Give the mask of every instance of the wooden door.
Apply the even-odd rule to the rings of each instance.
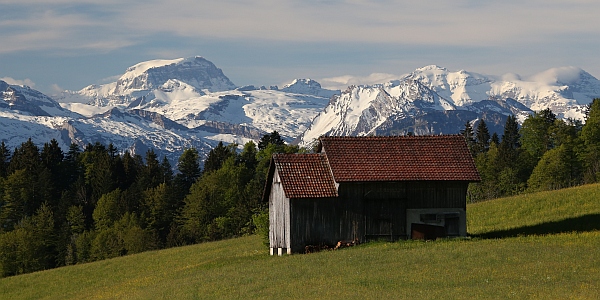
[[[401,236],[405,235],[405,210],[403,201],[396,199],[377,199],[373,200],[365,200],[364,212],[365,218],[365,240],[372,240],[383,239],[386,240],[396,240]]]

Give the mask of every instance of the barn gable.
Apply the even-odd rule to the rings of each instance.
[[[281,255],[284,249],[289,253],[300,252],[308,245],[333,244],[339,241],[366,241],[372,239],[384,238],[392,240],[430,234],[430,230],[438,236],[455,236],[466,235],[466,192],[468,183],[481,180],[463,136],[457,135],[441,136],[391,137],[320,137],[318,154],[276,154],[272,158],[263,198],[269,203],[271,254],[276,248]]]
[[[272,158],[272,163],[277,171],[287,198],[318,198],[337,197],[337,187],[327,160],[327,156],[323,154],[275,154]]]

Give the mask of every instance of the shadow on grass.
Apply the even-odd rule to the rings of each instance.
[[[555,234],[567,232],[584,232],[600,230],[600,214],[592,214],[558,221],[544,223],[536,225],[522,227],[485,233],[473,236],[484,239],[489,239],[511,237],[534,235]]]

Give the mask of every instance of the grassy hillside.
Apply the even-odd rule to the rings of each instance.
[[[370,243],[347,249],[304,255],[271,257],[259,238],[254,236],[152,252],[2,279],[0,281],[0,299],[106,299],[123,298],[132,299],[259,298],[270,299],[278,297],[311,299],[318,298],[402,298],[417,299],[444,298],[476,298],[597,299],[600,295],[598,276],[600,269],[600,184],[565,190],[501,199],[468,206],[468,230],[475,238],[425,242],[405,241],[393,243]]]

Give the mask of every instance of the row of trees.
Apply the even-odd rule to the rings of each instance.
[[[120,152],[113,145],[89,144],[82,150],[74,143],[65,154],[54,139],[40,149],[29,139],[11,153],[4,143],[0,143],[0,277],[8,276],[68,265],[104,259],[139,252],[225,238],[252,232],[256,226],[252,220],[264,219],[266,205],[261,201],[264,182],[272,153],[279,152],[297,153],[298,147],[286,146],[280,136],[275,132],[264,137],[258,147],[252,142],[245,144],[242,151],[237,151],[237,145],[224,146],[221,142],[209,153],[201,169],[199,153],[194,148],[183,151],[174,170],[166,157],[160,161],[152,149],[143,156]]]
[[[469,188],[469,199],[473,202],[526,192],[558,189],[588,183],[599,182],[600,175],[600,99],[594,99],[588,108],[585,125],[581,121],[557,119],[550,109],[545,109],[526,118],[520,128],[514,115],[507,118],[501,140],[496,134],[490,135],[484,120],[479,120],[474,131],[471,123],[467,123],[462,133],[465,137],[482,178],[481,183],[471,184]]]
[[[250,233],[256,230],[268,230],[267,203],[262,202],[262,193],[272,153],[296,153],[304,150],[285,144],[277,132],[263,136],[258,146],[248,141],[240,152],[235,144],[226,146],[220,143],[208,154],[201,169],[199,153],[194,149],[185,149],[174,169],[165,157],[160,161],[152,149],[143,156],[120,152],[113,145],[89,144],[82,150],[74,143],[65,154],[54,139],[40,149],[29,139],[11,152],[4,143],[0,143],[0,276],[8,276],[146,251],[231,237]],[[559,120],[550,110],[543,110],[527,118],[520,128],[515,116],[508,117],[501,138],[489,132],[484,121],[480,120],[474,130],[468,122],[462,131],[482,178],[481,182],[469,185],[469,201],[477,201],[530,191],[555,189],[600,181],[600,99],[595,99],[589,108],[585,125],[580,122]]]

